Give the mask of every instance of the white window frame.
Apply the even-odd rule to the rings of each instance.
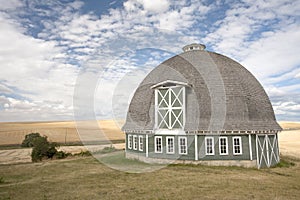
[[[174,154],[175,152],[175,138],[170,136],[167,136],[166,139],[166,153],[169,154]],[[172,146],[170,149],[169,139],[173,140],[172,141]],[[171,148],[172,151],[170,151]]]
[[[187,137],[178,137],[178,150],[180,155],[187,155],[188,154],[187,141]],[[181,145],[181,140],[182,138],[185,142],[185,145]],[[185,149],[185,153],[184,151]]]
[[[239,136],[234,136],[236,137],[232,137],[232,141],[233,151],[233,155],[242,155],[242,138]],[[235,152],[235,147],[238,146],[239,146],[240,152],[238,153]],[[237,139],[238,139],[239,143],[239,145],[235,145],[234,140]]]
[[[136,150],[137,150],[137,143],[138,143],[137,139],[137,135],[133,135],[133,149]]]
[[[141,135],[140,134],[138,138],[139,146],[139,151],[143,151],[143,145],[144,147],[143,142],[143,136]]]
[[[157,129],[169,129],[167,130],[175,129],[179,129],[183,130],[184,129],[185,121],[185,87],[183,86],[170,86],[172,87],[158,88],[155,91],[155,125]],[[181,88],[177,96],[173,91],[174,88]],[[176,100],[182,105],[178,107],[173,107],[173,105]],[[159,107],[160,105],[163,101],[168,105],[167,107],[163,107],[161,108]],[[161,94],[160,89],[164,89],[168,91],[166,93],[165,95]],[[178,116],[175,115],[174,110],[181,110]],[[171,93],[175,94],[175,98],[173,101],[171,98]],[[162,101],[158,103],[158,95],[160,95],[162,99]],[[180,128],[174,128],[174,127],[177,122],[179,123]],[[166,112],[163,116],[160,112],[161,110],[165,110]],[[160,128],[162,124],[166,124],[167,128]],[[159,114],[162,119],[159,123],[158,118]],[[172,114],[175,118],[175,121],[172,122]],[[182,100],[180,99],[179,98],[179,94],[182,94]],[[179,116],[182,116],[182,122],[180,121]]]
[[[214,155],[215,154],[214,151],[214,137],[205,137],[205,155]],[[208,145],[208,140],[211,140],[211,144],[212,152],[210,153],[207,151],[209,146]]]
[[[128,149],[132,149],[132,135],[130,134],[128,134]]]
[[[222,155],[228,155],[228,138],[226,137],[219,137],[219,154]],[[221,139],[225,139],[226,143],[226,153],[222,153],[221,150]]]
[[[162,136],[155,136],[154,139],[155,153],[162,153],[163,151],[163,142],[162,144],[163,140],[162,142]],[[157,150],[158,144],[157,143],[157,139],[160,139],[161,143],[160,145],[161,145],[160,151]]]

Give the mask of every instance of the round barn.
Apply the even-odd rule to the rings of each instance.
[[[271,103],[262,86],[250,72],[240,64],[226,56],[204,50],[206,45],[198,44],[191,44],[182,48],[184,52],[165,61],[151,71],[139,85],[130,103],[125,124],[122,129],[126,135],[126,157],[150,163],[200,163],[210,165],[226,165],[252,167],[260,168],[273,166],[279,162],[279,150],[277,133],[282,130],[276,121]]]

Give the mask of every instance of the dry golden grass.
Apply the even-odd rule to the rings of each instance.
[[[279,123],[281,127],[285,130],[300,130],[300,122],[283,121],[282,121],[279,122]]]
[[[85,158],[78,158],[39,163],[34,163],[14,165],[0,165],[0,177],[2,177],[2,183],[0,183],[0,199],[111,199],[299,199],[300,193],[300,162],[295,160],[296,166],[280,168],[262,169],[260,170],[235,167],[216,167],[184,165],[174,165],[166,167],[160,170],[147,173],[135,174],[128,173],[111,169],[91,157]],[[137,164],[124,160],[123,165],[131,166]]]
[[[107,140],[124,140],[125,137],[119,126],[112,120],[103,120],[101,121],[85,121],[75,122],[71,121],[61,122],[24,122],[4,123],[0,123],[0,145],[6,145],[21,144],[26,135],[33,132],[38,132],[42,135],[47,136],[49,140],[53,142],[66,143],[79,143],[83,140],[88,142],[88,140],[92,141]]]
[[[84,144],[93,141],[120,140],[124,140],[124,133],[120,129],[120,125],[122,127],[123,121],[116,122],[112,120],[102,120],[100,121],[80,121],[75,123],[74,121],[58,122],[42,122],[10,123],[0,123],[0,146],[2,145],[21,144],[26,134],[33,132],[37,132],[48,137],[50,141],[54,142],[65,143],[80,143],[82,140]],[[300,157],[300,122],[278,122],[285,130],[279,133],[279,143],[281,152],[285,155]],[[80,134],[79,137],[78,130]]]

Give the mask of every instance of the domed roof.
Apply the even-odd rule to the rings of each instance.
[[[192,44],[182,48],[186,51],[165,61],[151,71],[141,83],[135,92],[128,109],[127,118],[123,130],[130,130],[145,131],[154,129],[155,113],[155,98],[153,86],[170,80],[174,82],[185,83],[187,88],[186,95],[186,116],[185,131],[209,131],[232,130],[258,131],[281,130],[281,128],[276,121],[271,103],[266,93],[261,85],[251,73],[239,63],[225,56],[204,50],[205,46],[203,45]]]

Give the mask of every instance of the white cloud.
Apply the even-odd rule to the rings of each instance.
[[[22,6],[24,5],[22,1],[18,0],[8,0],[10,1],[4,0],[0,0],[0,6],[1,4],[0,10],[4,11],[13,10],[17,9],[17,8]]]
[[[108,14],[97,16],[91,12],[81,13],[83,2],[79,1],[64,3],[57,1],[40,2],[36,1],[30,1],[25,5],[16,1],[5,1],[3,5],[5,12],[0,13],[0,63],[4,70],[0,75],[0,79],[5,81],[0,87],[0,91],[12,92],[18,92],[21,98],[0,100],[0,109],[6,109],[4,114],[17,118],[17,110],[33,107],[31,111],[35,117],[42,113],[48,113],[52,117],[65,115],[70,118],[73,98],[73,90],[76,86],[76,77],[80,70],[86,74],[86,86],[98,84],[96,80],[100,79],[97,92],[80,90],[83,95],[96,95],[96,115],[110,116],[114,91],[119,89],[116,85],[119,80],[126,91],[132,91],[145,74],[146,69],[155,66],[161,61],[172,54],[165,54],[155,51],[143,58],[134,57],[136,50],[147,48],[160,49],[178,53],[186,43],[202,40],[218,52],[223,53],[240,61],[263,82],[275,104],[279,102],[299,102],[283,98],[285,90],[295,92],[299,86],[294,82],[285,88],[275,85],[280,82],[299,77],[299,66],[300,60],[296,54],[299,42],[299,24],[294,16],[299,16],[299,5],[294,1],[276,1],[260,2],[246,1],[227,5],[233,6],[225,12],[226,17],[212,24],[223,8],[222,2],[207,5],[201,1],[131,0],[124,2],[122,7],[108,10]],[[27,18],[20,17],[29,15],[34,12],[34,17],[41,20],[31,21]],[[35,37],[30,35],[30,28],[38,30]],[[129,102],[124,101],[117,102],[124,106]],[[8,119],[2,112],[0,119]],[[89,114],[94,115],[94,110],[88,110]],[[127,76],[133,78],[132,82],[126,79]],[[142,59],[146,62],[142,64],[137,62]],[[47,118],[46,114],[41,117]]]
[[[257,40],[250,45],[247,57],[243,60],[243,64],[248,67],[251,71],[261,79],[263,79],[273,75],[280,74],[287,72],[296,67],[300,62],[300,58],[297,54],[298,48],[298,44],[300,44],[300,29],[298,25],[291,26],[287,26],[285,31],[278,31],[270,36]]]
[[[4,85],[0,83],[0,93],[8,94],[12,94],[13,92],[13,90]]]
[[[144,9],[149,12],[158,13],[162,13],[168,10],[170,5],[169,1],[167,0],[150,0],[152,1],[146,0],[137,0],[137,2],[141,3]]]

